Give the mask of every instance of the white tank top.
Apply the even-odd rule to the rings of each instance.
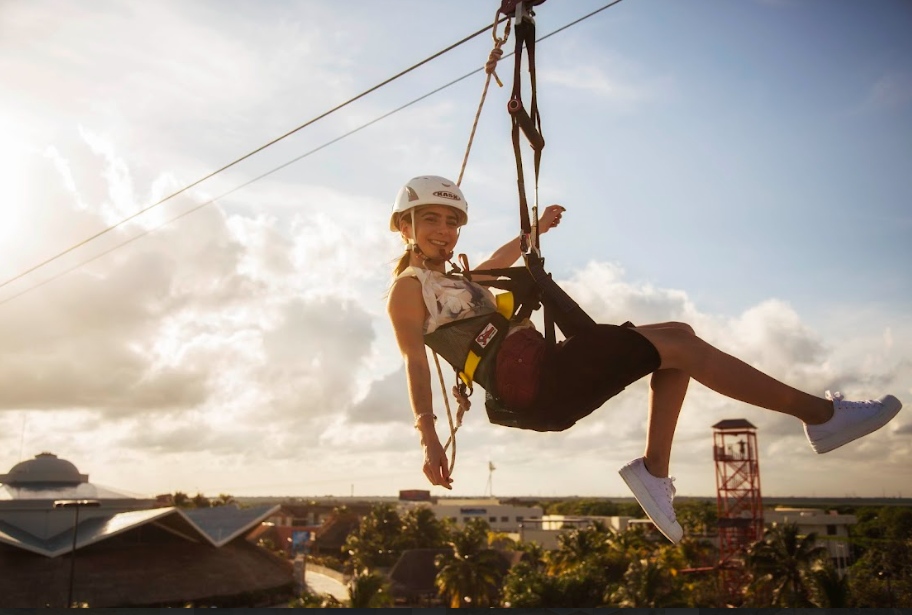
[[[444,273],[417,267],[408,267],[397,277],[416,277],[421,284],[423,298],[429,314],[424,326],[424,334],[431,333],[441,326],[450,322],[490,313],[496,311],[496,302],[494,296],[487,288],[466,280],[460,277],[447,277]]]

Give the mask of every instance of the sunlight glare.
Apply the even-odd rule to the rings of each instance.
[[[0,144],[0,254],[8,254],[18,244],[23,241],[24,221],[23,209],[25,196],[26,166],[23,161],[24,155],[23,149],[17,146],[16,141],[4,139]]]

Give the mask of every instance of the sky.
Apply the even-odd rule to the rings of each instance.
[[[498,2],[163,1],[148,3],[122,1],[4,0],[0,8],[0,472],[45,450],[69,460],[99,485],[145,495],[179,491],[212,495],[393,495],[400,489],[428,488],[436,495],[482,495],[493,463],[493,495],[628,497],[616,469],[644,452],[648,380],[644,378],[566,432],[542,434],[489,425],[480,392],[458,435],[453,492],[429,486],[407,396],[402,362],[385,314],[385,297],[402,243],[386,224],[398,188],[413,175],[457,176],[485,79],[480,72],[377,122],[367,124],[483,65],[493,44],[488,32],[91,241],[82,242],[492,22]],[[708,342],[816,396],[829,390],[864,399],[891,393],[912,404],[912,5],[901,0],[866,2],[810,0],[626,0],[538,44],[538,94],[545,136],[539,201],[566,206],[563,224],[541,240],[548,270],[596,320],[608,323],[686,321]],[[907,407],[882,431],[823,456],[813,454],[796,419],[731,401],[693,382],[681,416],[670,466],[679,495],[713,496],[712,425],[725,418],[746,418],[757,426],[763,494],[774,496],[912,496],[912,415]],[[512,67],[507,60],[498,71],[507,87],[490,89],[463,181],[471,215],[459,248],[477,263],[518,231],[516,183],[507,113]],[[551,1],[537,8],[537,29],[542,36],[602,6],[605,1]],[[75,245],[74,250],[27,274],[22,274]]]

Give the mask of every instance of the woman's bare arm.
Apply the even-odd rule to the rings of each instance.
[[[406,277],[395,281],[389,295],[388,312],[404,362],[411,406],[416,419],[416,427],[420,433],[425,458],[424,472],[430,482],[450,489],[452,483],[446,456],[437,434],[433,418],[433,406],[430,371],[424,344],[423,331],[426,313],[420,282],[414,278]]]
[[[485,261],[473,268],[478,270],[507,268],[513,265],[521,257],[520,238],[517,236],[499,248]],[[539,231],[541,235],[559,224],[565,208],[559,205],[549,205],[545,210],[539,221]],[[472,279],[485,280],[492,279],[492,276],[474,275]]]

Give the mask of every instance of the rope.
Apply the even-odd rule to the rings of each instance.
[[[497,62],[504,56],[501,48],[508,40],[512,21],[507,17],[503,35],[499,37],[497,31],[499,10],[495,15],[492,30],[492,37],[495,43],[484,68],[486,76],[481,97],[474,119],[465,153],[456,184],[460,186],[463,178],[481,114],[492,77],[496,80],[499,87],[504,87],[496,72]],[[464,413],[470,409],[471,403],[468,397],[458,385],[453,387],[452,392],[458,403],[457,417],[454,421],[437,352],[433,352],[434,359],[446,410],[450,435],[443,447],[444,453],[452,444],[452,451],[450,456],[449,471],[450,475],[455,467],[456,449],[456,433],[461,425]]]
[[[480,102],[477,109],[462,164],[457,181],[457,186],[461,185],[476,132],[483,106],[484,105],[492,76],[496,81],[499,87],[503,87],[503,84],[495,71],[497,63],[503,56],[503,51],[501,48],[508,40],[512,21],[508,17],[502,38],[497,36],[497,15],[495,15],[495,19],[492,30],[492,37],[494,40],[494,47],[490,52],[488,60],[485,65],[485,71],[487,75],[485,80]]]

